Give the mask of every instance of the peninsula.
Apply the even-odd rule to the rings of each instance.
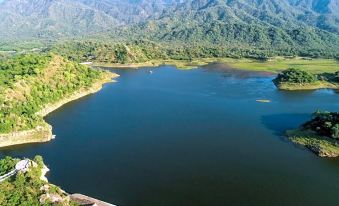
[[[50,169],[45,165],[41,156],[35,156],[34,160],[27,159],[21,160],[17,158],[13,158],[8,156],[0,160],[0,190],[1,192],[0,205],[34,205],[75,206],[86,205],[109,206],[114,206],[114,205],[80,194],[69,194],[56,185],[51,184],[45,176]]]
[[[107,71],[99,70],[95,70],[83,65],[76,63],[54,54],[31,54],[16,56],[0,63],[0,70],[1,74],[0,83],[0,147],[12,146],[13,145],[50,141],[53,137],[52,132],[52,127],[43,120],[43,117],[61,106],[69,102],[100,90],[103,84],[110,82],[119,75]]]
[[[287,131],[287,135],[290,140],[295,143],[304,146],[316,154],[321,157],[339,157],[339,112],[324,112],[318,111],[314,113],[312,120],[305,123],[299,128],[295,130],[291,130]]]

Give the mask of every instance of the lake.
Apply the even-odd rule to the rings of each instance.
[[[339,111],[339,95],[332,90],[294,92],[278,91],[272,83],[273,76],[267,73],[258,73],[232,70],[221,64],[212,64],[208,66],[192,70],[178,70],[171,66],[161,66],[156,68],[130,69],[110,69],[121,75],[116,83],[106,84],[100,92],[67,104],[45,118],[52,126],[56,139],[48,143],[27,145],[0,149],[0,156],[9,155],[19,157],[33,157],[41,154],[51,171],[48,175],[50,182],[60,186],[67,191],[85,194],[122,206],[217,206],[226,205],[239,206],[258,205],[262,206],[313,205],[339,206],[339,159],[323,159],[306,150],[291,143],[283,137],[284,130],[296,128],[303,122],[310,118],[310,114],[318,109],[333,111]],[[268,99],[270,103],[257,102],[258,99]]]

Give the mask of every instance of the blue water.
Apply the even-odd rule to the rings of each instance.
[[[265,73],[256,73],[231,70],[222,65],[214,64],[200,69],[184,71],[168,66],[136,70],[130,69],[110,69],[121,75],[116,83],[108,84],[99,92],[68,104],[47,116],[46,120],[53,126],[53,131],[57,138],[49,143],[18,146],[0,150],[0,154],[24,157],[32,157],[38,154],[43,156],[51,171],[48,176],[49,180],[69,192],[83,193],[122,206],[185,206],[258,205],[263,206],[308,205],[339,205],[339,159],[322,159],[310,152],[287,141],[282,135],[285,130],[295,128],[310,117],[311,113],[318,109],[334,111],[339,110],[339,95],[332,90],[323,90],[304,92],[288,92],[278,91],[271,82],[273,76]],[[269,99],[272,103],[258,103],[256,99]]]

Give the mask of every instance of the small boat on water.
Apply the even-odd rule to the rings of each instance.
[[[272,100],[260,99],[255,101],[258,101],[256,102],[265,103],[270,103],[271,101]]]

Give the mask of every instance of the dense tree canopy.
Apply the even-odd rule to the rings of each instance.
[[[309,72],[293,68],[289,68],[291,69],[288,69],[279,74],[278,75],[276,79],[273,81],[277,84],[284,83],[291,83],[302,84],[313,83],[317,81],[317,76]]]
[[[326,112],[318,111],[314,113],[314,118],[310,121],[304,124],[304,127],[310,129],[314,131],[320,135],[326,136],[331,138],[339,140],[339,113],[337,112]]]

